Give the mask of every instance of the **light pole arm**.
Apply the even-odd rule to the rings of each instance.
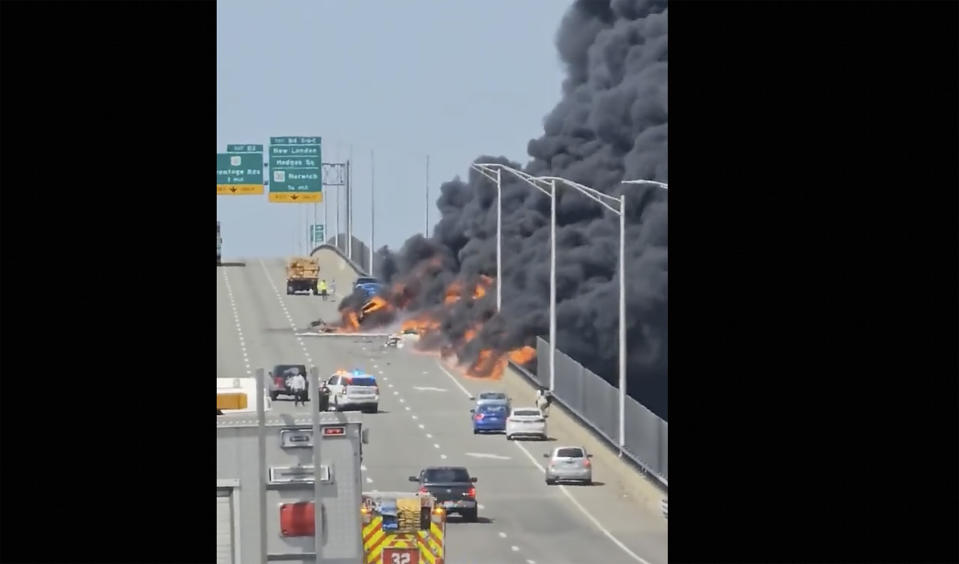
[[[552,197],[552,192],[539,183],[549,184],[542,179],[531,175],[508,166],[497,163],[477,163],[471,166],[476,170],[487,169],[487,171],[498,170],[506,171],[512,174],[538,190],[545,195]],[[496,181],[495,177],[490,180]]]
[[[665,190],[668,190],[668,183],[658,182],[660,181],[646,180],[638,179],[636,180],[627,180],[621,181],[621,183],[628,184],[644,184],[656,186]]]
[[[621,210],[609,204],[610,201],[620,204],[620,199],[602,193],[594,189],[561,177],[538,177],[542,180],[547,181],[560,182],[578,191],[616,214],[620,214]]]

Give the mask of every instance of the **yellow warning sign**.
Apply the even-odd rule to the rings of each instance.
[[[322,202],[322,192],[269,192],[269,201],[275,203],[313,203]]]
[[[264,192],[264,185],[260,184],[217,184],[217,195],[262,195]]]

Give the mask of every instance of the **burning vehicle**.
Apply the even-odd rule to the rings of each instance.
[[[386,348],[402,348],[409,346],[420,352],[436,352],[445,360],[454,361],[465,369],[466,375],[481,378],[499,378],[510,361],[524,365],[535,359],[535,349],[529,345],[511,349],[497,343],[503,340],[495,323],[474,322],[462,329],[457,327],[457,320],[471,316],[463,316],[467,309],[488,307],[487,298],[490,289],[496,282],[491,276],[479,275],[472,280],[456,279],[445,285],[439,300],[422,299],[423,281],[431,279],[428,267],[421,280],[411,280],[408,284],[397,283],[382,286],[375,295],[369,296],[366,288],[358,288],[340,304],[340,320],[334,324],[319,320],[311,325],[323,333],[361,333],[376,329],[393,328],[383,345]],[[487,321],[495,317],[491,313],[479,316]],[[430,261],[427,266],[439,266],[437,261]]]

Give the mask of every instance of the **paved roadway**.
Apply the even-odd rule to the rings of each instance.
[[[447,536],[447,562],[488,564],[585,563],[590,562],[667,564],[667,523],[654,505],[625,499],[608,483],[616,480],[602,464],[594,464],[594,486],[545,486],[542,454],[557,445],[581,443],[560,432],[548,442],[507,441],[502,435],[472,435],[468,395],[483,389],[501,389],[500,385],[453,376],[432,357],[408,350],[383,350],[382,341],[351,337],[296,337],[293,329],[303,330],[316,318],[334,319],[337,305],[313,296],[286,296],[283,259],[246,259],[246,267],[218,268],[218,377],[229,377],[281,363],[302,363],[319,366],[321,378],[340,368],[361,368],[379,376],[381,391],[380,413],[362,415],[372,434],[365,452],[364,489],[405,490],[416,487],[407,478],[429,464],[465,465],[478,480],[479,523],[464,523],[451,516]],[[283,400],[274,403],[274,411],[287,412],[300,409]],[[514,406],[532,402],[521,398],[514,398]]]

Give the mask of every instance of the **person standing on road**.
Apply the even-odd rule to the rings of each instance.
[[[324,279],[320,281],[319,286],[319,292],[323,300],[326,301],[328,293],[327,292],[327,283],[325,279]]]
[[[305,405],[306,380],[302,373],[297,372],[290,381],[290,388],[294,396],[294,405]]]
[[[552,400],[552,394],[544,387],[540,387],[537,393],[536,401],[536,405],[544,414],[544,416],[548,415],[548,411]]]

